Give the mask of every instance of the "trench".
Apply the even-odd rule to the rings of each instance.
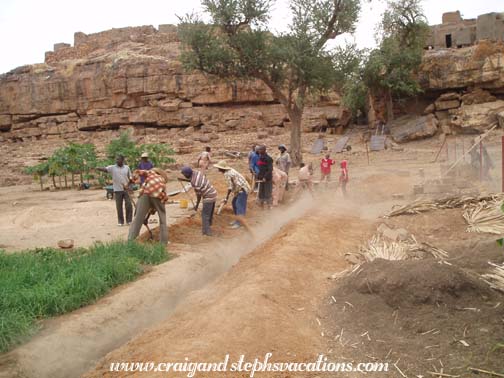
[[[266,219],[253,229],[253,235],[244,234],[232,240],[223,241],[215,239],[204,245],[191,246],[182,244],[172,246],[170,252],[178,254],[176,258],[154,268],[135,282],[116,288],[113,292],[96,303],[60,317],[45,321],[41,330],[29,341],[0,358],[0,378],[9,377],[40,378],[69,378],[78,377],[96,365],[98,361],[108,353],[124,344],[137,335],[160,322],[172,314],[178,306],[191,292],[204,288],[226,272],[242,258],[276,235],[288,223],[300,218],[314,205],[312,199],[304,198],[291,207],[271,211]]]

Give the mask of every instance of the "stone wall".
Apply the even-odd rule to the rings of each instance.
[[[75,33],[74,47],[58,43],[52,52],[46,53],[46,63],[20,67],[0,77],[0,142],[21,142],[40,139],[64,139],[75,140],[87,138],[91,132],[129,128],[144,134],[147,130],[161,130],[163,135],[174,136],[183,130],[205,129],[217,132],[242,128],[247,130],[289,126],[288,116],[265,85],[258,81],[247,82],[219,80],[199,73],[186,73],[179,62],[180,44],[177,38],[177,28],[172,25],[161,25],[158,30],[151,26],[115,29],[94,34]],[[342,117],[338,95],[333,95],[316,101],[317,106],[308,107],[304,121],[304,130],[309,131],[332,124],[337,126]]]

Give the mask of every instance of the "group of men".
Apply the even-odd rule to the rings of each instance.
[[[160,242],[164,244],[168,243],[168,235],[165,204],[168,198],[166,187],[168,176],[165,171],[154,166],[149,158],[146,152],[141,157],[141,162],[133,174],[125,163],[123,155],[117,157],[116,164],[96,169],[110,174],[112,178],[119,227],[125,225],[123,203],[126,209],[126,224],[130,225],[128,239],[133,240],[139,235],[142,225],[147,223],[149,215],[157,212],[159,216],[160,234]],[[243,175],[232,168],[224,159],[213,165],[224,177],[228,188],[226,196],[221,202],[227,203],[232,195],[232,206],[235,217],[230,225],[234,230],[243,226],[243,218],[246,214],[249,194],[253,191],[257,191],[258,203],[262,208],[276,206],[281,201],[288,186],[289,173],[292,161],[285,145],[278,146],[279,154],[275,161],[268,153],[265,145],[253,146],[248,156],[248,164],[252,179],[252,186]],[[197,165],[199,169],[195,170],[185,165],[180,172],[182,176],[179,181],[189,182],[196,195],[195,212],[202,203],[202,235],[212,236],[211,228],[217,200],[217,191],[210,182],[205,173],[212,163],[210,146],[198,158]],[[299,173],[300,188],[312,190],[312,180],[313,170],[311,164],[307,166],[302,163]],[[132,182],[140,182],[141,187],[134,220],[129,188]],[[327,154],[321,163],[321,181],[330,181],[331,166],[336,163]],[[342,160],[341,165],[340,183],[346,196],[346,183],[348,179],[347,160]]]

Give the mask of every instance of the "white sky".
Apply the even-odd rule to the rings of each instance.
[[[0,60],[0,74],[25,64],[40,63],[44,61],[44,52],[52,49],[54,43],[64,42],[73,44],[73,34],[77,31],[92,33],[109,29],[129,26],[152,25],[156,27],[160,24],[178,23],[176,14],[181,15],[199,9],[201,0],[82,0],[78,2],[73,0],[0,0],[0,44],[2,52]],[[437,24],[441,22],[442,13],[446,11],[460,10],[465,18],[473,18],[480,14],[491,12],[504,12],[504,4],[503,0],[423,0],[423,7],[430,24]],[[374,29],[385,7],[385,0],[365,0],[355,36],[355,42],[361,47],[372,47],[374,43]],[[283,30],[289,21],[287,9],[288,0],[277,0],[271,23],[274,30]]]

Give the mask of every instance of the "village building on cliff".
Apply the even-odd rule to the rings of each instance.
[[[487,40],[495,42],[504,41],[504,13],[498,13],[494,12],[481,15],[474,19],[463,19],[459,11],[450,12],[444,13],[442,17],[442,24],[431,26],[431,33],[426,43],[426,48],[434,49],[445,48],[460,48],[470,46],[482,40]]]

